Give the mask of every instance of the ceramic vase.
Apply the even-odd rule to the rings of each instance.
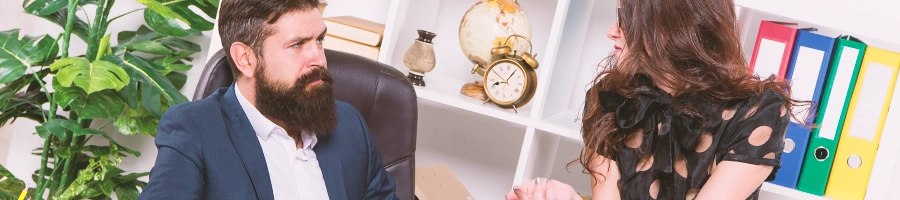
[[[422,30],[418,30],[419,37],[417,38],[404,55],[404,63],[409,69],[409,73],[407,77],[415,86],[425,86],[424,77],[426,73],[432,71],[435,66],[435,55],[432,40],[436,35],[434,33]]]

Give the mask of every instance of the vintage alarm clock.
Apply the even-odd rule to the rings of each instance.
[[[487,99],[485,102],[491,102],[502,108],[511,108],[517,111],[517,108],[521,107],[528,103],[533,97],[535,93],[537,82],[536,74],[535,70],[540,66],[535,58],[537,54],[532,54],[534,47],[529,47],[529,52],[518,53],[509,46],[506,45],[512,37],[519,37],[526,41],[532,46],[531,41],[520,35],[511,35],[500,45],[491,49],[491,54],[498,57],[493,62],[483,69],[477,65],[473,68],[472,73],[477,73],[484,78],[483,86]]]

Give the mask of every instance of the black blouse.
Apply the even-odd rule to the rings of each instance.
[[[615,112],[616,122],[622,134],[629,134],[626,140],[617,145],[622,149],[610,158],[618,163],[621,175],[618,186],[622,199],[693,199],[715,171],[717,163],[724,161],[732,161],[775,167],[767,179],[772,181],[780,165],[781,154],[784,147],[784,133],[789,122],[786,106],[787,100],[775,90],[767,90],[761,94],[722,105],[715,105],[698,98],[680,98],[679,102],[693,102],[696,110],[706,119],[697,119],[673,109],[670,95],[653,86],[648,80],[637,87],[637,97],[629,99],[622,96],[613,91],[600,91],[596,94],[601,98],[601,112]],[[758,189],[747,199],[758,199],[759,193]],[[734,179],[735,183],[742,181]]]

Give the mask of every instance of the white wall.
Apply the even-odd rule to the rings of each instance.
[[[12,124],[0,129],[0,163],[6,167],[17,177],[27,182],[32,182],[31,177],[32,173],[39,168],[40,157],[31,154],[33,149],[42,146],[43,140],[34,133],[34,128],[38,123],[25,119],[21,119]],[[22,32],[33,36],[47,34],[55,37],[64,30],[61,27],[43,19],[24,13],[19,0],[1,0],[4,6],[0,6],[0,19],[13,19],[0,21],[0,31],[16,28],[21,28]],[[151,169],[156,158],[156,148],[153,142],[153,137],[147,136],[127,136],[119,134],[111,134],[121,144],[141,152],[142,156],[138,158],[132,156],[123,159],[121,168],[130,172],[147,172]],[[194,68],[187,72],[187,82],[181,92],[190,99],[193,93],[207,59],[205,47],[201,52],[195,55]],[[118,31],[135,30],[144,22],[142,12],[136,12],[111,23],[108,31],[112,34],[111,42],[115,45]],[[114,7],[110,12],[110,16],[116,16],[144,6],[136,1],[128,0],[124,1],[116,1]],[[85,54],[86,44],[73,34],[70,49],[70,55]],[[187,38],[203,47],[209,46],[211,32],[207,32],[202,36]],[[85,9],[92,19],[96,6],[89,6]],[[108,144],[104,139],[90,141],[92,144]],[[104,131],[111,132],[115,131],[114,127],[110,125]],[[107,121],[95,121],[93,125],[98,126]],[[83,12],[78,12],[79,16],[83,17]],[[7,160],[3,162],[5,156]],[[144,177],[145,182],[148,177]]]

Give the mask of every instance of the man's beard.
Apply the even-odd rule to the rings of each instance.
[[[332,85],[333,80],[326,68],[317,68],[298,78],[292,87],[286,84],[278,83],[266,76],[265,67],[261,64],[254,73],[256,80],[256,95],[257,107],[264,116],[284,123],[288,131],[297,131],[297,134],[310,133],[319,136],[325,136],[331,133],[336,126],[337,120]],[[319,80],[323,82],[307,90],[307,87],[312,83]]]

